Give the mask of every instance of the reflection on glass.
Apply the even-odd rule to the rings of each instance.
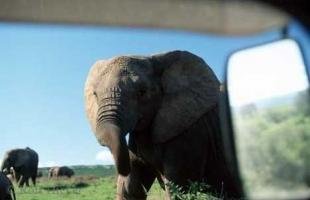
[[[256,199],[302,198],[310,196],[310,109],[309,86],[304,64],[300,50],[295,41],[287,39],[240,51],[232,55],[228,63],[228,87],[229,97],[236,143],[238,162],[245,189],[249,197]]]

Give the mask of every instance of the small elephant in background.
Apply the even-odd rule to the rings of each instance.
[[[39,157],[37,153],[32,149],[28,147],[27,147],[23,149],[17,148],[19,149],[13,149],[6,152],[4,158],[2,162],[1,168],[1,172],[10,173],[12,167],[14,171],[14,177],[17,182],[19,187],[23,187],[24,185],[29,186],[29,179],[31,178],[32,181],[34,186],[36,185],[36,180],[38,168]]]
[[[48,176],[49,178],[58,177],[66,177],[70,178],[75,174],[73,170],[73,169],[70,168],[65,166],[60,166],[62,167],[53,167],[49,169]]]
[[[107,146],[112,153],[119,176],[117,186],[118,199],[147,199],[147,193],[156,178],[163,182],[168,197],[170,197],[168,181],[187,189],[191,182],[206,182],[216,194],[223,194],[230,198],[237,198],[241,196],[242,192],[224,157],[224,150],[222,142],[219,114],[220,83],[211,68],[205,63],[203,59],[187,51],[173,51],[149,56],[121,56],[105,60],[97,61],[91,68],[86,81],[84,91],[86,112],[92,129],[99,143],[103,146]],[[129,134],[129,142],[125,141]]]
[[[0,200],[16,200],[16,198],[13,184],[12,183],[8,178],[3,172],[0,172]]]

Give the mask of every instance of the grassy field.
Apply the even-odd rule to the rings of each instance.
[[[114,166],[74,166],[73,169],[75,170],[76,176],[70,179],[66,178],[61,178],[49,180],[47,177],[47,168],[40,169],[43,173],[43,178],[38,178],[38,182],[36,187],[32,186],[28,188],[17,188],[15,185],[16,195],[18,200],[78,200],[111,200],[115,199],[116,189],[115,180],[116,182],[115,171]],[[154,184],[149,194],[148,199],[155,200],[159,200],[164,199],[164,193],[158,184]]]
[[[38,169],[43,173],[43,177],[37,179],[37,187],[31,186],[32,187],[18,188],[15,183],[15,187],[16,195],[18,200],[114,200],[116,196],[116,175],[114,166],[72,166],[75,172],[75,176],[68,178],[58,178],[48,179],[47,175],[48,173],[48,168],[44,168]],[[189,189],[190,193],[183,194],[185,193],[180,192],[178,186],[172,184],[171,186],[172,197],[177,197],[182,200],[219,200],[219,199],[200,192],[203,185],[198,185],[194,183]],[[165,193],[157,182],[155,182],[148,194],[148,200],[161,200],[165,199]]]
[[[63,178],[55,180],[48,180],[45,178],[40,178],[37,187],[21,188],[16,188],[17,200],[74,200],[114,200],[116,191],[115,181],[115,177],[108,177],[102,178],[82,176],[69,179]],[[159,200],[164,199],[164,194],[161,190],[158,184],[154,184],[151,191],[150,190],[148,199],[155,200]]]

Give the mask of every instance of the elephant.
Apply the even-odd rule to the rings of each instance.
[[[13,184],[12,183],[3,172],[0,172],[0,200],[16,200],[16,198]]]
[[[220,83],[212,70],[203,59],[187,51],[174,51],[146,56],[120,56],[104,60],[97,61],[91,68],[87,77],[84,88],[85,110],[92,131],[101,145],[108,147],[113,156],[118,174],[117,189],[117,199],[146,199],[148,191],[156,178],[161,182],[169,199],[171,195],[168,183],[172,182],[180,186],[186,191],[191,182],[205,182],[212,187],[212,191],[218,194],[223,193],[228,197],[238,198],[242,194],[234,175],[229,169],[224,158],[224,148],[220,137],[221,135],[219,116],[219,101]],[[125,138],[129,135],[128,142]]]
[[[10,171],[12,167],[15,172],[15,178],[18,183],[19,188],[24,186],[24,184],[29,187],[29,179],[30,177],[34,186],[36,185],[36,179],[38,168],[39,157],[37,153],[32,149],[28,147],[27,147],[23,149],[21,148],[13,149],[6,152],[1,166],[1,171],[6,172],[10,172]]]
[[[49,178],[56,177],[61,177],[65,176],[69,178],[73,176],[74,174],[73,168],[72,170],[71,168],[64,166],[60,167],[53,167],[49,169],[48,176]]]

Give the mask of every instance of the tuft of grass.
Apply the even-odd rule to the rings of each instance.
[[[224,199],[219,195],[213,194],[209,192],[211,187],[205,183],[197,182],[191,182],[188,188],[184,189],[184,188],[175,184],[171,182],[170,181],[167,185],[169,189],[169,191],[171,195],[172,200],[219,200]]]

